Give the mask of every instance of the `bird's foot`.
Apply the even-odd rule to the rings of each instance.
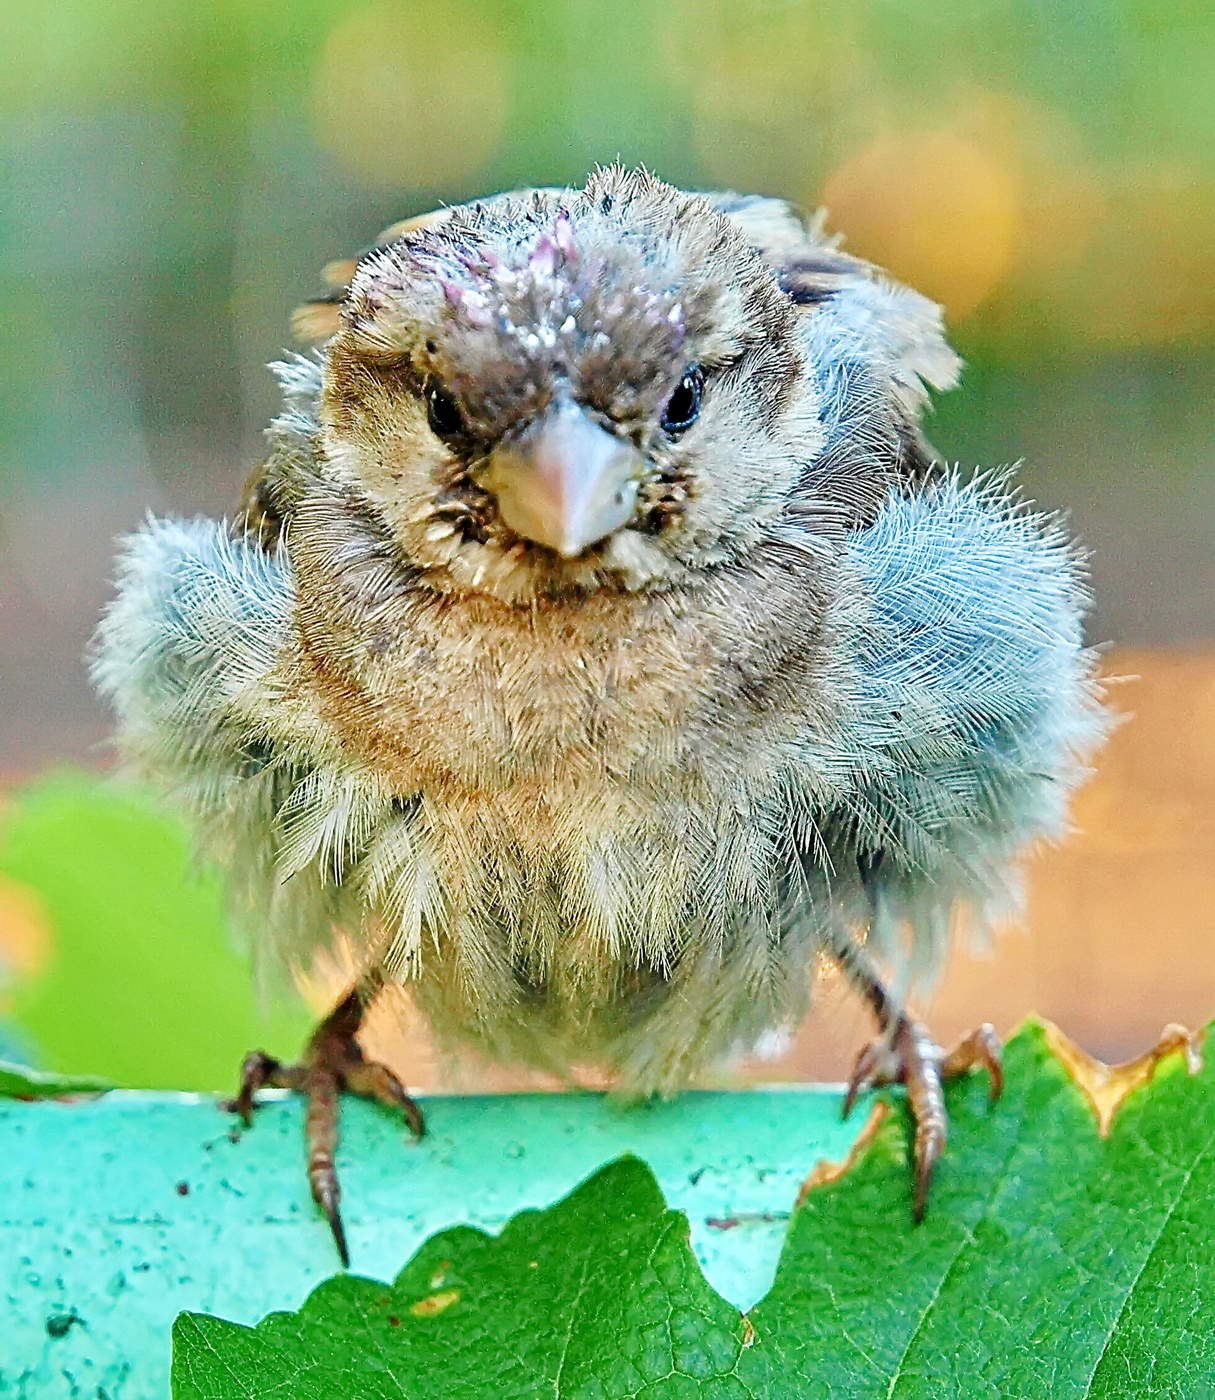
[[[307,1175],[312,1195],[329,1222],[342,1264],[348,1268],[349,1256],[340,1209],[340,1189],[334,1158],[339,1136],[339,1099],[343,1091],[401,1109],[412,1134],[420,1139],[424,1131],[423,1111],[392,1072],[383,1065],[366,1059],[355,1038],[364,1007],[357,993],[352,991],[316,1028],[299,1063],[287,1066],[260,1050],[249,1053],[242,1063],[239,1093],[222,1107],[239,1115],[247,1126],[251,1126],[256,1092],[263,1087],[286,1088],[304,1095],[306,1102]]]
[[[1003,1068],[999,1041],[991,1024],[983,1024],[947,1053],[937,1045],[922,1024],[907,1015],[899,1015],[888,1032],[869,1043],[860,1053],[848,1085],[842,1113],[846,1119],[861,1091],[893,1083],[903,1083],[915,1125],[913,1152],[914,1181],[913,1213],[917,1222],[923,1218],[933,1171],[947,1140],[948,1123],[942,1087],[943,1082],[977,1067],[988,1071],[991,1101],[998,1099],[1003,1087]]]

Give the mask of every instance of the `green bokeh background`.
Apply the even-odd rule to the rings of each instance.
[[[198,868],[191,855],[186,832],[140,795],[108,786],[91,777],[59,772],[24,791],[0,831],[0,883],[17,890],[49,936],[35,965],[12,977],[0,1003],[0,1058],[47,1065],[64,1074],[95,1074],[115,1084],[148,1088],[231,1089],[243,1051],[261,1043],[288,1051],[302,1041],[309,1020],[303,1006],[289,997],[258,995],[245,958],[227,932],[220,877]]]

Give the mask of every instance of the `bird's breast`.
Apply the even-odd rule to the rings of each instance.
[[[560,1042],[594,1043],[619,1021],[621,1004],[658,999],[690,948],[767,947],[779,909],[777,875],[789,865],[790,804],[810,780],[802,751],[807,730],[831,724],[835,699],[829,651],[797,577],[774,571],[691,596],[598,594],[564,605],[523,611],[478,598],[407,597],[392,627],[347,626],[304,612],[299,627],[297,686],[342,750],[402,800],[366,855],[359,877],[373,921],[387,928],[388,974],[416,978],[433,1020],[451,1026],[493,1026],[509,1040],[521,1006],[546,1019]]]
[[[301,629],[300,664],[316,705],[348,751],[369,765],[402,794],[455,802],[491,797],[534,813],[563,808],[580,795],[695,783],[717,788],[774,768],[804,725],[810,683],[797,684],[807,650],[758,647],[702,605],[693,608],[679,596],[610,595],[530,612],[479,599],[416,598],[389,635],[338,638],[330,631]],[[738,611],[728,621],[739,631]]]

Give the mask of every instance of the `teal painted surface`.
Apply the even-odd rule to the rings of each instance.
[[[280,1098],[262,1110],[250,1134],[229,1136],[229,1121],[208,1097],[116,1093],[78,1102],[0,1103],[0,1396],[29,1400],[164,1400],[168,1393],[169,1327],[177,1312],[188,1307],[251,1323],[272,1309],[293,1308],[337,1266],[331,1241],[306,1192],[299,1104]],[[344,1105],[341,1167],[354,1272],[389,1280],[427,1237],[446,1226],[462,1222],[497,1231],[517,1210],[551,1204],[609,1158],[631,1151],[651,1164],[671,1205],[688,1212],[694,1247],[712,1283],[740,1307],[753,1303],[768,1289],[797,1189],[817,1159],[844,1155],[857,1128],[839,1123],[839,1092],[797,1089],[733,1093],[694,1092],[670,1103],[625,1109],[597,1095],[438,1098],[427,1101],[429,1136],[413,1145],[392,1115],[358,1101]]]

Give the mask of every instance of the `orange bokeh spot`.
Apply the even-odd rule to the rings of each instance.
[[[979,306],[999,285],[1014,261],[1022,225],[1020,178],[1015,164],[975,139],[948,129],[882,135],[828,176],[823,193],[833,227],[846,231],[848,248],[889,269],[896,276],[944,304],[951,318],[962,318]]]
[[[46,912],[35,892],[8,877],[0,875],[0,979],[28,976],[41,970],[48,960],[53,944],[53,934]]]

